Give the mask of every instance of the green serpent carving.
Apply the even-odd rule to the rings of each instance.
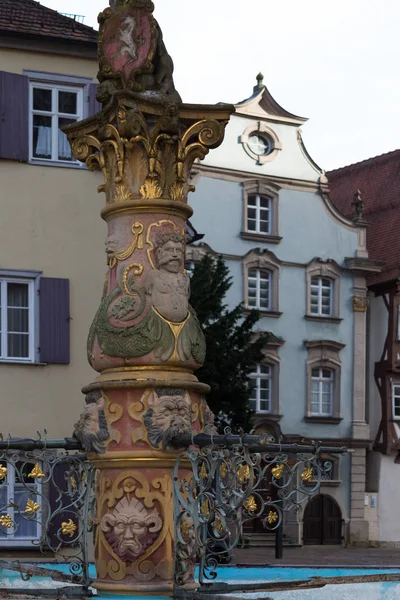
[[[164,362],[170,359],[175,349],[175,339],[170,326],[156,311],[151,308],[140,322],[132,326],[123,326],[119,327],[111,324],[109,319],[112,317],[122,322],[132,320],[144,312],[146,301],[146,293],[144,289],[138,286],[129,286],[135,297],[126,294],[118,287],[102,300],[89,331],[87,350],[89,363],[91,363],[93,347],[96,336],[102,352],[108,356],[128,359],[141,357],[153,352],[155,357]],[[177,349],[180,360],[189,360],[193,357],[198,364],[202,364],[205,358],[206,348],[204,335],[194,310],[189,305],[189,317],[182,330],[178,339]],[[136,298],[140,299],[140,308],[136,308]],[[134,317],[130,316],[133,312],[137,312]]]

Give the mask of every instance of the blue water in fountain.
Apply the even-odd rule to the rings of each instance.
[[[230,592],[228,597],[252,600],[266,598],[281,600],[400,600],[400,569],[392,568],[323,568],[301,567],[248,567],[220,566],[218,570],[218,582],[234,583],[238,584],[247,583],[257,583],[307,580],[313,577],[330,577],[355,576],[390,573],[399,575],[399,582],[389,582],[354,584],[328,585],[322,588],[303,590],[293,590],[274,592],[236,593]],[[32,577],[27,583],[21,580],[19,573],[5,569],[0,569],[0,588],[59,588],[65,585],[45,577]],[[37,565],[44,568],[59,570],[69,574],[68,565],[42,564]],[[130,596],[99,595],[97,600],[126,600]],[[135,600],[165,600],[165,597],[151,596],[135,596]],[[93,564],[90,568],[90,576],[95,578],[95,570]]]

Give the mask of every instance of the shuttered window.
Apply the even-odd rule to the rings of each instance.
[[[89,83],[89,79],[58,75],[54,75],[27,72],[23,75],[0,71],[0,158],[26,162],[44,161],[76,165],[78,163],[72,157],[68,141],[59,128],[63,126],[101,111],[102,105],[96,101],[97,84]]]
[[[26,76],[7,72],[0,72],[0,158],[13,160],[27,162],[29,157],[29,106],[28,102],[29,90],[29,81]]]
[[[39,277],[36,273],[29,277],[29,272],[5,271],[0,277],[0,362],[66,364],[70,363],[70,330],[69,279],[64,279]]]
[[[35,311],[34,284],[33,280],[12,278],[0,278],[0,359],[21,362],[34,362],[35,356],[35,344],[34,327]]]
[[[33,160],[37,159],[64,162],[76,162],[72,155],[71,148],[66,136],[62,131],[61,128],[82,119],[83,113],[83,89],[76,87],[58,86],[31,82],[30,87],[30,156]]]
[[[40,294],[39,299],[40,309],[40,342],[39,353],[41,362],[45,363],[62,364],[68,364],[70,361],[70,317],[69,294],[69,279],[47,278],[42,277],[40,281]]]

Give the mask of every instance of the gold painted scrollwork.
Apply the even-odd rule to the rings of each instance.
[[[130,272],[132,271],[135,276],[140,276],[143,272],[144,268],[142,264],[136,263],[132,263],[132,264],[126,267],[123,274],[122,281],[123,289],[126,294],[131,296],[135,296],[136,294],[135,293],[130,291],[127,284],[128,277]]]
[[[173,512],[170,505],[172,494],[172,486],[170,474],[157,477],[150,481],[146,479],[144,474],[136,470],[130,470],[119,474],[113,482],[108,477],[100,476],[98,495],[98,506],[101,516],[112,509],[125,497],[129,501],[133,498],[139,499],[146,509],[151,510],[157,509],[162,519],[162,527],[158,534],[157,539],[133,563],[126,563],[120,559],[108,542],[101,528],[97,529],[96,547],[97,561],[100,577],[109,577],[115,581],[121,581],[129,574],[133,575],[137,581],[144,582],[151,581],[156,576],[166,579],[172,578],[173,562],[172,544],[173,536]],[[157,561],[152,562],[151,557],[164,543],[164,559],[159,565]]]
[[[109,260],[109,265],[111,269],[116,265],[117,261],[123,261],[129,258],[134,253],[136,249],[143,249],[143,232],[144,228],[142,222],[136,221],[132,226],[131,230],[133,235],[133,239],[130,245],[126,249],[119,252],[113,252],[111,257]]]
[[[121,433],[117,430],[111,427],[112,424],[118,421],[122,418],[124,412],[122,407],[120,404],[112,402],[107,394],[102,390],[102,395],[105,401],[105,413],[110,435],[109,439],[106,442],[106,447],[113,441],[118,445],[121,441]]]

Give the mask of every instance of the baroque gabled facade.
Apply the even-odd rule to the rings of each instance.
[[[398,230],[400,211],[400,149],[328,173],[331,199],[343,213],[368,224],[367,235],[367,247],[370,257],[382,265],[381,273],[369,274],[367,279],[368,289],[368,357],[367,364],[368,408],[367,415],[371,430],[371,445],[368,452],[366,509],[375,523],[370,532],[370,539],[373,543],[398,545],[400,538],[400,528],[398,524],[398,481],[400,457],[400,244]]]
[[[234,279],[227,300],[231,307],[243,302],[248,309],[257,308],[261,315],[257,329],[272,332],[271,342],[265,347],[265,359],[253,372],[252,404],[256,414],[255,427],[257,431],[280,432],[284,440],[318,439],[326,444],[351,446],[353,453],[335,462],[330,456],[321,459],[331,463],[331,478],[323,484],[320,495],[300,516],[288,517],[284,534],[291,543],[341,543],[343,538],[355,543],[368,541],[368,524],[364,509],[366,447],[370,444],[370,434],[365,415],[366,275],[380,269],[368,259],[365,224],[343,216],[329,199],[326,175],[308,155],[302,140],[301,127],[306,120],[283,109],[273,98],[259,75],[252,96],[238,105],[227,128],[224,144],[193,169],[193,183],[197,188],[191,199],[195,215],[193,223],[197,230],[205,233],[203,242],[188,249],[188,259],[196,260],[206,251],[223,255]]]

